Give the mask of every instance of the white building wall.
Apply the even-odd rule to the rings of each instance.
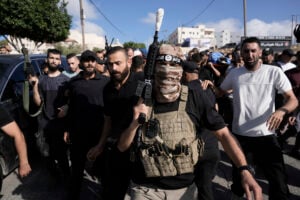
[[[215,30],[212,28],[208,28],[203,25],[196,25],[198,26],[190,27],[177,27],[175,31],[170,34],[168,38],[169,42],[173,44],[182,44],[185,40],[189,38],[190,40],[194,41],[193,44],[196,40],[199,44],[202,43],[204,42],[200,40],[209,40],[211,41],[211,45],[214,46],[215,44]]]
[[[229,30],[224,30],[220,32],[216,32],[216,43],[217,47],[221,47],[228,43],[231,43],[231,34]]]

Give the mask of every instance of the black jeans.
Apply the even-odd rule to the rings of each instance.
[[[218,141],[214,134],[211,132],[205,129],[202,130],[198,132],[198,133],[205,143],[203,156],[198,160],[198,162],[195,167],[195,177],[194,181],[197,187],[198,191],[198,199],[201,200],[212,200],[214,199],[212,183],[212,179],[215,177],[217,168],[220,158],[220,152],[218,146]]]
[[[235,135],[240,143],[246,157],[247,161],[251,164],[251,159],[257,167],[261,168],[266,178],[269,183],[269,200],[287,200],[289,195],[289,190],[287,184],[287,177],[284,164],[283,157],[280,146],[277,139],[275,135],[264,136],[260,137],[250,137]],[[241,183],[241,178],[240,174],[237,169],[233,164],[233,183],[231,187],[232,192],[239,196],[243,196],[244,192]]]
[[[105,148],[104,152],[104,156],[105,168],[102,179],[103,191],[103,199],[106,200],[123,200],[128,189],[130,180],[131,162],[130,164],[129,153],[131,151],[121,152],[117,149],[117,148],[115,144],[108,144]]]
[[[100,139],[99,138],[96,133],[90,132],[84,132],[84,134],[81,133],[83,132],[70,132],[71,145],[70,146],[70,151],[71,169],[72,167],[71,174],[70,188],[69,195],[69,199],[72,200],[80,199],[80,193],[82,185],[85,166],[87,159],[87,154],[90,149],[98,143],[96,142]],[[101,174],[101,170],[102,172],[101,164],[97,170],[99,170]]]
[[[197,187],[198,191],[198,199],[201,200],[212,200],[214,199],[212,187],[212,180],[215,176],[216,175],[216,171],[220,158],[220,153],[218,147],[219,146],[213,146],[215,147],[205,148],[203,156],[198,162],[196,166],[195,167],[195,183]]]
[[[44,132],[45,138],[46,143],[49,145],[49,156],[46,157],[47,166],[50,171],[50,173],[54,173],[55,176],[59,178],[59,176],[64,176],[60,178],[68,179],[70,175],[70,170],[67,153],[68,147],[66,143],[64,142],[63,137],[64,132],[63,125],[63,121],[59,119],[49,120],[45,119],[41,119],[39,123]],[[57,160],[57,163],[58,167],[62,174],[56,174],[58,173],[55,160]]]

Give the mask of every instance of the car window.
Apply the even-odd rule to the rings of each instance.
[[[22,93],[23,84],[25,77],[23,68],[23,64],[22,63],[17,66],[8,80],[2,96],[1,101],[6,101],[4,100],[12,99],[16,98],[21,97]]]
[[[5,85],[8,78],[8,75],[6,73],[7,69],[9,66],[9,64],[4,63],[0,63],[0,94],[1,94],[2,89],[4,85]]]

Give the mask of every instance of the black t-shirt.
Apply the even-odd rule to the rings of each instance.
[[[138,81],[144,81],[144,73],[138,73],[130,72],[128,79],[124,85],[118,90],[115,87],[112,81],[108,83],[104,90],[104,113],[106,116],[110,116],[112,121],[111,130],[110,136],[114,138],[118,138],[123,131],[129,126],[132,120],[133,116],[133,107],[136,105],[139,97],[135,96],[138,83]]]
[[[204,127],[208,129],[213,131],[218,130],[225,127],[226,125],[222,117],[218,113],[215,109],[214,102],[210,100],[207,94],[200,86],[198,80],[187,83],[189,89],[188,94],[188,98],[186,106],[186,110],[192,121],[194,122],[197,129],[197,132],[201,131]],[[186,187],[193,183],[194,178],[194,174],[186,174],[170,177],[146,178],[144,174],[144,170],[141,162],[136,162],[133,166],[133,171],[132,176],[133,181],[138,184],[149,184],[165,189],[176,189]],[[153,108],[155,113],[160,113],[173,111],[178,110],[179,100],[172,103],[155,103]]]
[[[86,135],[86,133],[90,133],[94,134],[100,132],[103,124],[103,109],[104,105],[103,98],[103,90],[105,86],[109,81],[109,78],[98,73],[96,73],[95,77],[91,79],[87,80],[83,77],[83,71],[80,74],[70,80],[67,86],[69,101],[69,108],[67,117],[68,127],[69,132],[70,130],[71,137],[78,137],[84,139],[83,135]]]
[[[4,109],[2,105],[0,105],[0,127],[2,127],[10,123],[14,120],[10,114]]]
[[[61,73],[61,74],[55,77],[50,77],[47,75],[41,75],[39,78],[39,88],[42,100],[44,101],[44,110],[43,114],[46,119],[51,120],[56,118],[58,112],[57,108],[58,108],[67,103],[65,98],[64,97],[64,92],[66,87],[66,83],[69,81],[69,77]]]
[[[199,72],[199,78],[203,80],[209,80],[214,81],[213,74],[207,66],[201,66]]]

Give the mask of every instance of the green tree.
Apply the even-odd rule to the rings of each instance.
[[[57,49],[61,51],[63,55],[66,55],[70,53],[80,54],[81,52],[82,46],[78,44],[71,44],[68,46],[62,45],[61,43],[57,43],[53,46]]]
[[[123,45],[124,48],[130,47],[135,49],[146,48],[146,45],[143,43],[136,43],[132,41],[128,41],[130,42],[125,42]]]
[[[57,0],[0,0],[0,20],[1,18],[0,27],[0,33],[19,53],[22,43],[21,39],[26,38],[31,40],[35,42],[36,46],[39,46],[46,42],[46,43],[50,43],[62,41],[66,39],[69,34],[69,30],[71,26],[71,16],[67,14],[66,7],[67,4],[63,1]]]
[[[9,44],[8,43],[8,41],[6,40],[0,40],[0,46],[5,45]]]

